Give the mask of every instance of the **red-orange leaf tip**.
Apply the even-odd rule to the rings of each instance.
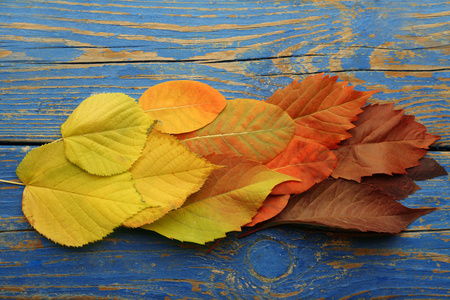
[[[295,80],[288,86],[275,92],[266,102],[277,105],[286,111],[296,123],[296,135],[308,139],[318,142],[331,149],[337,148],[336,144],[340,141],[350,137],[347,131],[355,126],[351,122],[357,120],[357,114],[362,112],[361,107],[365,104],[367,99],[378,91],[355,91],[353,86],[347,86],[348,82],[343,81],[337,82],[338,76],[324,76],[323,73],[306,77],[303,81]]]

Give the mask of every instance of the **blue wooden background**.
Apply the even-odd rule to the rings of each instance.
[[[149,1],[121,0],[80,1],[38,0],[30,1],[0,0],[0,179],[16,179],[15,169],[25,154],[33,147],[60,137],[59,127],[78,104],[91,94],[101,92],[123,92],[137,99],[148,87],[169,80],[184,79],[199,80],[216,88],[229,99],[245,97],[263,100],[294,79],[320,72],[336,75],[363,90],[376,89],[381,91],[371,98],[373,103],[393,102],[428,127],[430,133],[443,136],[428,153],[450,172],[450,3],[440,0],[405,1],[399,0],[346,1],[342,0],[238,1]],[[30,227],[21,211],[21,187],[0,184],[0,298],[10,298],[223,299],[356,299],[379,298],[442,299],[450,297],[450,208],[449,176],[418,183],[423,188],[402,202],[409,207],[431,206],[442,208],[414,222],[406,231],[394,236],[367,234],[289,226],[271,228],[241,239],[233,232],[208,254],[209,247],[171,241],[152,232],[119,228],[103,241],[80,248],[67,248],[53,244]]]

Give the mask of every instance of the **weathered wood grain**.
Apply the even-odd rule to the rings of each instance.
[[[414,1],[225,1],[172,2],[163,4],[158,1],[98,1],[91,3],[76,1],[10,1],[0,2],[0,96],[0,140],[7,143],[52,140],[59,136],[59,126],[76,106],[91,93],[106,92],[123,92],[137,98],[150,86],[166,80],[191,79],[203,81],[220,90],[228,99],[240,97],[265,99],[278,88],[287,84],[295,77],[320,72],[336,74],[363,89],[376,89],[381,91],[373,97],[373,102],[394,101],[398,107],[404,107],[429,129],[431,133],[441,135],[442,139],[436,145],[441,148],[447,148],[450,139],[449,70],[448,18],[450,14],[449,4],[438,0]]]
[[[149,299],[260,299],[339,298],[343,299],[385,297],[440,299],[450,296],[448,288],[450,269],[450,226],[448,222],[450,215],[449,176],[418,182],[422,189],[401,202],[410,207],[432,206],[441,209],[415,221],[404,233],[393,236],[386,235],[315,229],[296,226],[282,226],[264,230],[239,240],[235,232],[222,240],[209,254],[205,253],[213,245],[202,246],[170,240],[149,231],[139,230],[119,229],[102,241],[79,248],[69,248],[56,245],[32,229],[21,212],[21,199],[22,187],[0,184],[0,286],[0,297],[91,297]],[[15,168],[31,147],[4,147],[0,148],[0,160],[2,179],[15,180]],[[433,152],[428,154],[450,171],[450,152]]]
[[[107,0],[92,1],[70,0],[0,0],[0,179],[15,179],[16,166],[33,146],[60,137],[59,127],[78,104],[91,94],[102,92],[123,92],[137,99],[148,87],[167,80],[186,79],[199,80],[216,88],[228,98],[252,98],[263,100],[295,78],[321,72],[338,75],[362,90],[380,90],[371,100],[375,103],[391,101],[413,115],[433,133],[443,137],[428,154],[450,170],[450,134],[450,53],[449,34],[450,6],[448,2],[437,0],[348,1],[344,0],[183,1]],[[65,248],[52,243],[31,228],[21,211],[21,195],[23,188],[0,183],[0,297],[4,298],[211,299],[345,299],[389,298],[441,299],[450,297],[450,224],[449,176],[417,183],[422,189],[402,202],[409,207],[433,206],[441,209],[415,221],[405,232],[395,236],[356,233],[291,226],[282,226],[261,231],[240,240],[233,232],[207,255],[207,247],[169,240],[152,232],[120,228],[104,240],[81,248]]]

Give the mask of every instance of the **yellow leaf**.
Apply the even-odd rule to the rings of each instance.
[[[26,185],[23,194],[22,206],[24,214],[32,226],[39,232],[54,242],[68,246],[79,246],[99,240],[111,232],[128,218],[148,206],[135,189],[130,173],[126,172],[115,176],[105,177],[91,175],[69,162],[64,154],[64,146],[62,142],[56,142],[34,149],[28,153],[17,168],[16,172],[21,181]]]
[[[199,190],[211,172],[219,167],[196,155],[179,142],[175,137],[154,130],[149,135],[146,146],[143,151],[142,155],[130,170],[138,191],[143,196],[143,200],[152,206],[145,209],[122,224],[129,227],[138,227],[152,222],[160,218],[169,211],[177,208],[181,206],[189,195]]]
[[[215,119],[220,112],[225,108],[227,102],[224,96],[215,89],[208,85],[200,82],[187,80],[165,82],[154,86],[145,91],[143,95],[139,98],[139,103],[145,112],[154,119],[159,121],[155,128],[162,132],[176,134],[196,130],[208,124]]]
[[[202,244],[224,236],[228,231],[240,231],[242,226],[250,222],[274,186],[287,180],[297,180],[290,176],[273,171],[256,162],[247,160],[241,157],[232,157],[225,155],[213,155],[206,157],[214,164],[227,166],[213,172],[199,191],[188,198],[181,208],[170,212],[160,219],[151,224],[146,225],[141,228],[155,231],[169,238]]]
[[[106,176],[126,172],[139,157],[147,139],[148,130],[154,121],[146,114],[142,110],[135,100],[124,94],[118,93],[95,94],[83,101],[73,112],[61,127],[61,132],[64,139],[65,153],[69,160],[81,168],[92,174]]]

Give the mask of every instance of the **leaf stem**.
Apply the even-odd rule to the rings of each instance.
[[[51,142],[52,143],[58,142],[59,141],[64,139],[62,138],[60,138]]]
[[[26,185],[21,182],[14,181],[4,180],[0,179],[0,182],[11,184],[20,185],[24,186]]]

